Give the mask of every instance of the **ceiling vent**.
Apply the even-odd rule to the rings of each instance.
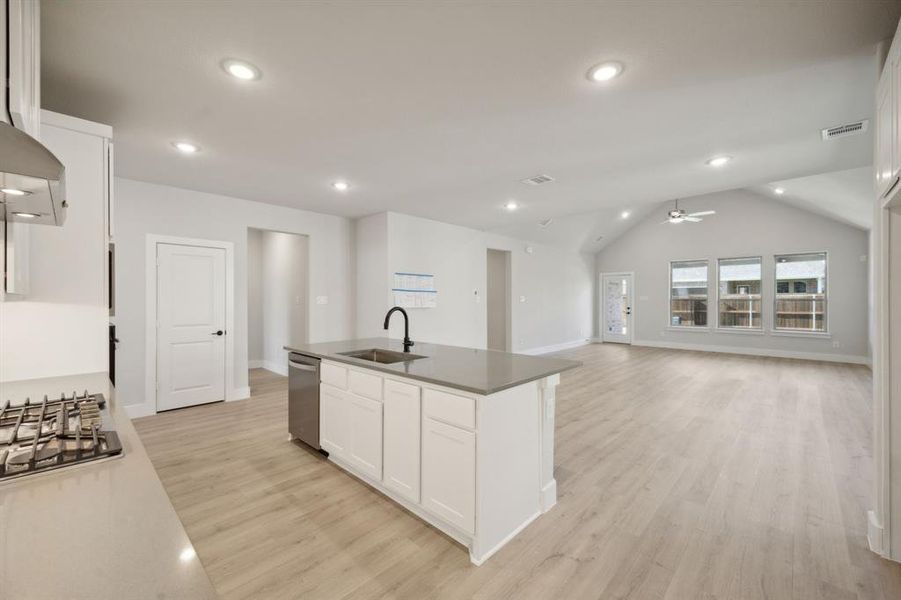
[[[547,175],[538,175],[533,177],[532,177],[521,180],[522,183],[529,185],[536,186],[552,182],[554,179]]]
[[[827,140],[861,134],[867,132],[869,123],[868,119],[856,122],[842,125],[821,130],[822,140]]]

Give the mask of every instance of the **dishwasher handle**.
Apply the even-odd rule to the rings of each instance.
[[[316,366],[299,363],[289,360],[290,367],[305,371],[314,372],[318,371]]]

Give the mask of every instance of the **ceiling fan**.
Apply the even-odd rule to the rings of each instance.
[[[686,222],[699,222],[703,220],[701,217],[715,214],[714,210],[703,211],[691,213],[687,213],[685,210],[678,207],[678,200],[675,200],[675,209],[668,211],[668,219],[660,224],[670,223],[675,224]]]

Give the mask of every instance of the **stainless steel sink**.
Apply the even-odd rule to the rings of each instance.
[[[385,364],[391,364],[401,362],[407,362],[427,357],[420,355],[393,351],[382,349],[372,348],[348,352],[338,353],[338,354],[349,357],[380,363]]]

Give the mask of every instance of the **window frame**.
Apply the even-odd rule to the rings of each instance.
[[[777,253],[773,253],[773,297],[772,301],[773,311],[771,330],[771,335],[809,337],[831,337],[829,300],[831,285],[829,263],[829,252],[825,250],[815,250],[811,251],[800,251]],[[824,256],[824,270],[825,292],[823,296],[824,309],[823,318],[823,330],[784,328],[778,327],[776,305],[779,298],[777,268],[778,258],[820,254]]]
[[[668,271],[668,315],[666,328],[671,330],[682,331],[710,332],[710,258],[695,258],[693,259],[677,259],[671,260],[667,263]],[[677,263],[686,263],[689,262],[704,262],[707,270],[705,282],[707,291],[706,295],[707,309],[707,324],[703,325],[672,325],[672,319],[673,313],[672,309],[673,271],[673,265]]]
[[[765,314],[764,307],[765,303],[764,266],[762,254],[746,256],[724,257],[716,259],[716,300],[715,304],[716,312],[716,330],[726,333],[738,333],[761,334],[765,333]],[[722,325],[720,321],[720,303],[721,299],[720,284],[720,265],[721,261],[739,260],[747,260],[754,259],[758,260],[760,269],[760,292],[759,296],[760,308],[760,323],[759,327],[748,327],[726,326]]]

